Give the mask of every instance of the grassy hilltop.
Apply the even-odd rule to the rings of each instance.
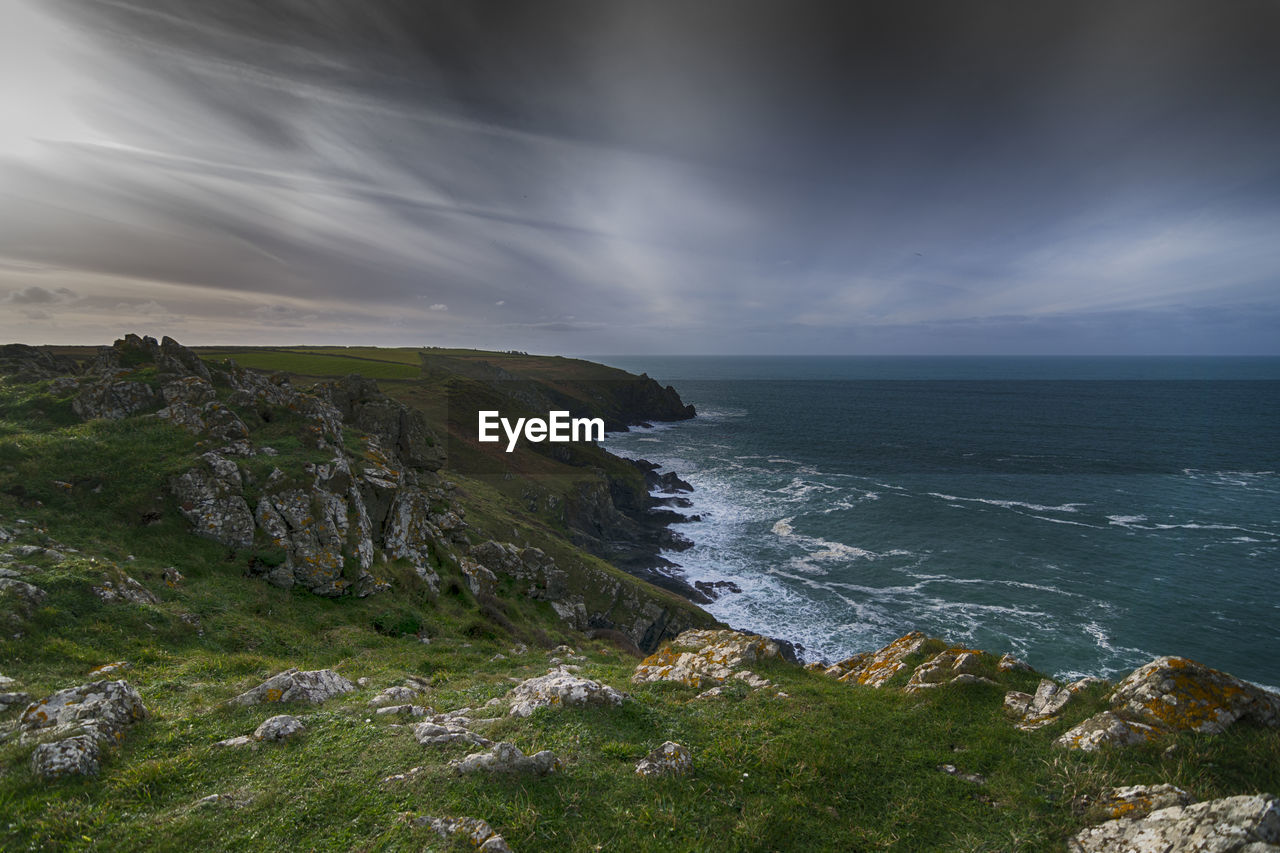
[[[769,655],[734,666],[716,695],[707,679],[632,681],[641,659],[687,629],[717,627],[695,604],[617,568],[653,549],[644,471],[593,446],[526,445],[511,454],[474,442],[475,410],[494,407],[516,416],[560,408],[606,418],[612,426],[686,415],[675,395],[629,374],[580,360],[467,350],[310,347],[173,349],[121,347],[105,361],[96,348],[55,347],[41,357],[14,350],[0,388],[0,672],[32,702],[87,681],[126,680],[149,711],[103,751],[98,775],[42,780],[31,769],[37,739],[22,735],[23,701],[0,706],[0,848],[7,850],[468,850],[473,843],[412,823],[419,816],[482,818],[515,850],[1063,850],[1070,835],[1111,815],[1099,798],[1108,786],[1171,783],[1199,800],[1280,790],[1280,731],[1244,720],[1215,735],[1171,728],[1132,746],[1087,752],[1054,745],[1063,733],[1112,705],[1111,684],[1083,685],[1043,727],[1019,730],[1006,706],[1007,691],[1036,692],[1041,675],[976,654],[967,680],[907,692],[948,649],[942,640],[919,640],[871,680],[866,659],[824,672]],[[466,707],[472,735],[556,754],[561,766],[551,774],[455,773],[448,764],[480,749],[472,742],[418,743],[415,724]],[[630,695],[620,704],[542,708],[525,717],[506,713],[512,687],[561,663]],[[250,507],[250,529],[194,534],[191,503],[177,483],[199,470],[209,490],[226,486],[202,455],[236,443],[231,497]],[[227,701],[291,667],[335,671],[356,688],[318,704],[234,705]],[[667,740],[688,748],[693,768],[685,774],[640,777],[635,764]],[[277,714],[293,714],[306,728],[288,741],[219,746]],[[295,493],[310,501],[308,518],[274,540],[262,515]],[[400,684],[420,710],[378,714],[369,700]],[[198,388],[197,426],[178,417],[173,375]],[[421,512],[398,530],[420,531],[411,543],[390,532],[411,495]],[[384,400],[365,387],[341,384],[350,373],[376,380]],[[122,417],[84,417],[89,397]],[[269,382],[227,364],[285,375]],[[357,535],[366,503],[373,533]],[[329,529],[317,518],[341,503]],[[333,423],[329,405],[355,413]],[[669,650],[651,665],[679,661]]]

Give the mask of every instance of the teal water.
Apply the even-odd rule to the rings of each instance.
[[[1266,685],[1280,681],[1280,359],[719,358],[666,356],[598,359],[672,383],[700,412],[695,420],[608,436],[608,449],[673,468],[696,487],[689,510],[703,519],[680,526],[696,546],[670,556],[690,580],[733,581],[743,592],[722,597],[707,608],[734,626],[802,642],[807,659],[834,659],[875,647],[913,628],[985,649],[1012,652],[1061,677],[1120,674],[1158,654],[1181,654]]]

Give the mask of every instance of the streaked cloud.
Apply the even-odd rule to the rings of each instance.
[[[861,4],[675,3],[425,4],[160,0],[6,0],[0,8],[0,95],[13,107],[0,116],[0,303],[0,338],[55,342],[104,341],[130,328],[200,342],[424,343],[562,352],[1280,352],[1280,101],[1280,62],[1262,34],[1280,27],[1274,4],[1147,3],[1016,8],[996,19],[980,4],[937,6],[930,20]]]

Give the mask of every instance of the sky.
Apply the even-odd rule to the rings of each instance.
[[[343,0],[0,0],[0,341],[103,344],[129,331],[174,337],[185,344],[353,344],[461,346],[568,354],[1280,354],[1280,2],[801,2],[734,0],[532,2]]]

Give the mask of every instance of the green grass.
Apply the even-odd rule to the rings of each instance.
[[[226,358],[231,358],[242,367],[281,372],[310,377],[338,377],[350,374],[358,374],[375,379],[413,379],[420,375],[420,362],[415,351],[334,348],[314,349],[254,349],[201,348],[196,351],[210,363],[215,364]]]

